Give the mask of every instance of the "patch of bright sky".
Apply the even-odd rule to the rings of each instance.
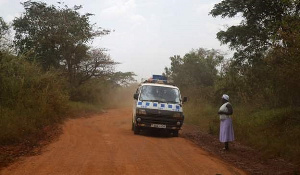
[[[215,4],[222,1],[220,0],[125,0],[65,0],[64,3],[70,7],[77,5],[83,5],[82,13],[91,13],[95,14],[91,19],[91,23],[95,23],[100,27],[113,30],[115,31],[104,37],[95,39],[92,45],[101,48],[107,48],[109,53],[114,60],[121,63],[116,69],[118,71],[131,71],[137,74],[137,80],[150,77],[153,74],[161,74],[166,66],[169,67],[170,63],[169,57],[176,55],[183,55],[193,49],[201,48],[212,49],[217,49],[230,55],[232,53],[225,44],[221,46],[219,41],[216,38],[216,33],[227,25],[235,25],[240,22],[240,18],[226,19],[214,18],[208,14]],[[0,0],[0,15],[8,22],[12,21],[14,17],[19,16],[24,10],[20,3],[25,1],[9,0]],[[56,4],[57,0],[43,0],[48,4]]]

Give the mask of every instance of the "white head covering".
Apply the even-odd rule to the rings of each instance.
[[[227,94],[223,94],[222,99],[229,101],[229,96]]]

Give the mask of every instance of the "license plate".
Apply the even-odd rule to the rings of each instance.
[[[166,125],[160,124],[151,124],[151,127],[158,128],[166,128]]]

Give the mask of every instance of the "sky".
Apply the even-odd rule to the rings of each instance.
[[[148,78],[155,74],[162,74],[165,67],[170,67],[170,56],[179,55],[183,56],[193,49],[201,48],[212,49],[216,49],[230,56],[233,52],[225,45],[221,45],[216,38],[216,33],[228,26],[239,24],[240,20],[239,18],[228,19],[214,18],[208,14],[215,4],[221,2],[221,0],[64,0],[63,2],[70,7],[77,5],[82,5],[81,13],[91,13],[95,15],[91,17],[91,23],[95,23],[99,27],[112,30],[110,34],[96,39],[92,42],[92,46],[99,48],[104,48],[108,49],[108,53],[113,60],[120,63],[116,68],[116,71],[133,72],[138,76],[135,77],[139,82],[141,78]],[[10,22],[16,17],[20,16],[24,11],[23,7],[18,0],[0,0],[0,15],[6,22]],[[40,0],[48,4],[57,4],[58,0]]]

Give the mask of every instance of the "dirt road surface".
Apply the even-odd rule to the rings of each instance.
[[[246,173],[214,157],[186,139],[178,137],[178,138],[152,134],[134,135],[131,130],[131,108],[109,110],[103,114],[87,118],[72,119],[66,122],[63,128],[63,133],[58,140],[47,146],[40,155],[30,157],[26,157],[4,169],[0,173],[2,175],[89,175],[112,174],[126,174],[130,175],[139,174],[204,174],[213,175],[220,174],[225,175],[244,174]]]

